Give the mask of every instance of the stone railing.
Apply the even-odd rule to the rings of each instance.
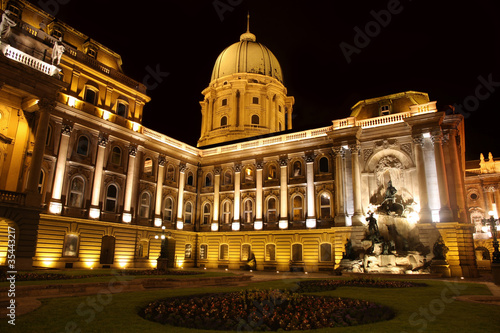
[[[0,42],[0,49],[4,55],[8,58],[23,64],[34,69],[51,76],[55,74],[59,73],[59,69],[55,66],[54,66],[34,57],[27,54],[3,42]]]
[[[435,101],[428,103],[410,106],[410,111],[383,116],[368,119],[358,120],[354,117],[350,117],[333,121],[333,130],[341,129],[342,128],[358,126],[362,128],[368,128],[389,125],[397,123],[403,122],[405,118],[411,117],[420,114],[432,112],[437,112],[436,103]]]
[[[25,194],[22,193],[0,190],[0,203],[8,203],[13,204],[24,205],[25,201]]]

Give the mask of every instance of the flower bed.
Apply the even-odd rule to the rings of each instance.
[[[309,280],[298,282],[299,288],[296,292],[320,292],[325,291],[334,290],[338,287],[347,286],[360,287],[383,288],[400,288],[419,287],[428,286],[424,283],[420,283],[407,281],[389,281],[373,279],[366,279],[358,278],[360,279],[338,280]]]
[[[196,295],[170,298],[153,302],[140,311],[140,315],[146,319],[169,325],[198,329],[213,330],[239,330],[266,331],[289,330],[305,330],[330,327],[341,327],[358,325],[392,319],[395,313],[388,307],[363,300],[346,299],[334,297],[325,297],[300,294],[288,291],[276,290],[250,290],[242,292]]]
[[[103,276],[122,275],[128,275],[132,276],[147,275],[149,276],[154,275],[192,275],[203,274],[202,272],[179,270],[160,271],[156,270],[117,270],[104,274],[89,274],[73,275],[58,273],[35,273],[37,272],[20,273],[16,274],[16,281],[29,281],[52,280],[80,279],[87,278],[99,277]],[[7,281],[7,275],[0,275],[0,282]]]

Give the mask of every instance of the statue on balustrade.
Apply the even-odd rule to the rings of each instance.
[[[52,65],[57,66],[61,63],[60,62],[63,52],[64,54],[65,49],[64,45],[62,43],[62,38],[60,38],[54,42],[54,44],[52,52]]]
[[[6,10],[2,15],[2,20],[0,23],[0,37],[3,39],[8,38],[11,28],[12,27],[16,26],[16,22],[8,16],[12,13],[8,10]]]

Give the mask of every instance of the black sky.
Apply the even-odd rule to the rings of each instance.
[[[280,61],[288,94],[295,97],[293,130],[300,130],[331,125],[331,120],[349,116],[351,106],[360,100],[410,90],[427,92],[432,100],[437,100],[439,109],[444,110],[452,104],[467,106],[466,125],[466,159],[478,159],[480,152],[500,157],[497,135],[500,105],[500,4],[494,0],[457,1],[403,0],[377,1],[219,0],[196,1],[192,0],[126,2],[121,1],[70,0],[67,4],[52,8],[56,17],[120,54],[123,59],[123,70],[129,76],[142,82],[152,68],[168,74],[148,94],[153,99],[145,108],[143,122],[145,126],[195,146],[200,132],[201,116],[199,102],[202,98],[201,91],[208,86],[214,61],[223,49],[237,41],[246,28],[246,17],[248,10],[251,16],[250,29],[257,37],[257,41],[267,46]],[[343,42],[355,46],[355,26],[365,32],[367,25],[373,29],[374,14],[389,8],[394,12],[387,25],[373,32],[367,45],[358,44],[358,53],[353,53],[349,64],[339,45]],[[44,1],[31,1],[43,8]],[[484,88],[484,80],[493,83]]]

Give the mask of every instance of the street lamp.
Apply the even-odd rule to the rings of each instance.
[[[482,224],[486,226],[489,225],[490,231],[492,235],[494,251],[492,257],[492,263],[499,264],[500,264],[500,258],[499,243],[497,239],[497,225],[499,220],[494,218],[494,213],[495,212],[491,211],[489,212],[490,218],[488,219],[484,219],[482,220]]]
[[[162,226],[162,230],[160,234],[157,233],[155,236],[155,239],[157,239],[161,238],[163,240],[166,238],[170,238],[171,236],[171,232],[169,231],[165,232],[165,226]],[[162,244],[163,246],[163,241]]]
[[[160,254],[158,258],[157,259],[157,269],[160,271],[167,271],[168,265],[167,266],[168,260],[168,239],[171,238],[171,232],[169,231],[165,232],[165,226],[162,226],[161,234],[160,232],[155,235],[155,239],[161,239],[161,245]]]

